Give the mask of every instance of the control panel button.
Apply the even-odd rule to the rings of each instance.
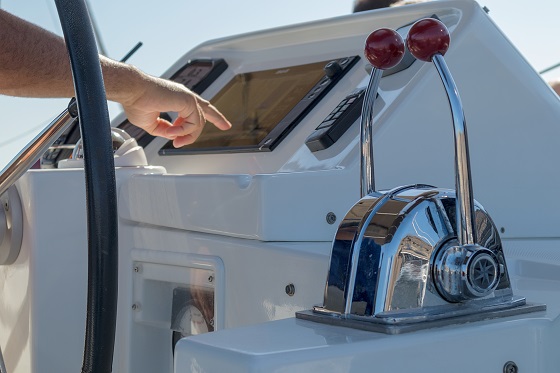
[[[364,88],[353,92],[342,100],[335,108],[319,125],[316,129],[306,140],[307,147],[313,152],[325,149],[333,145],[361,115],[361,110],[365,92]]]

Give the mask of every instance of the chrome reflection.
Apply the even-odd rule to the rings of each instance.
[[[48,149],[62,134],[66,129],[76,121],[77,113],[75,106],[75,100],[71,100],[69,107],[60,114],[30,142],[8,163],[0,173],[0,195],[4,194]]]
[[[499,263],[499,268],[492,268],[494,278],[479,276],[482,281],[492,280],[496,284],[488,294],[483,294],[484,289],[472,282],[469,291],[475,293],[476,297],[456,299],[447,296],[445,289],[437,285],[436,277],[447,278],[446,268],[437,268],[435,264],[439,255],[457,242],[456,211],[456,195],[454,191],[422,185],[413,185],[392,190],[386,193],[374,193],[361,199],[349,212],[341,224],[334,241],[323,306],[314,308],[315,313],[332,315],[347,318],[387,320],[389,315],[396,313],[400,315],[397,319],[407,322],[444,317],[446,307],[452,307],[455,313],[460,299],[473,313],[477,303],[486,309],[495,303],[497,308],[511,307],[524,303],[520,298],[514,301],[503,253],[502,244],[496,228],[490,217],[480,204],[475,202],[474,220],[477,227],[476,248],[469,257],[475,259],[472,267],[465,268],[472,273],[479,273],[489,261],[483,260],[488,256]]]

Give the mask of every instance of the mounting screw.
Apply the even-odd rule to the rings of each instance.
[[[502,234],[505,233],[505,229],[506,228],[502,227],[501,226],[500,231]]]
[[[134,272],[137,273],[140,271],[139,267],[138,266],[134,266],[133,269]]]
[[[331,225],[335,223],[337,218],[336,219],[336,215],[332,212],[329,212],[326,216],[326,220],[329,225]]]
[[[290,283],[291,284],[286,285],[285,290],[286,294],[289,296],[293,296],[295,293],[295,288],[294,284]]]
[[[208,282],[212,283],[214,280],[214,276],[212,275],[211,274],[208,278]]]
[[[140,305],[136,303],[135,302],[132,306],[132,310],[137,311],[140,309]]]
[[[503,373],[518,373],[518,368],[516,364],[512,361],[507,361],[509,362],[506,362],[503,369]]]
[[[4,204],[4,207],[5,211],[9,211],[9,204],[7,200]]]

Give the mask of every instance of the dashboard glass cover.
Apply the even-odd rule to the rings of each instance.
[[[311,98],[314,90],[321,91],[321,85],[330,85],[330,79],[325,76],[324,67],[330,61],[324,61],[309,64],[238,74],[223,87],[210,102],[228,118],[234,127],[227,131],[221,131],[208,122],[199,138],[194,144],[177,149],[173,148],[172,143],[168,142],[160,151],[161,155],[192,153],[256,151],[269,150],[283,136],[277,127],[286,127],[297,118],[290,118],[295,107],[307,98]]]

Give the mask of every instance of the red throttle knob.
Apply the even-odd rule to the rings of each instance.
[[[422,61],[430,62],[433,56],[438,53],[443,55],[448,51],[450,40],[449,32],[446,27],[441,21],[432,18],[428,18],[417,21],[410,29],[407,40],[407,46],[413,56]]]
[[[386,28],[381,28],[371,33],[367,38],[365,44],[365,55],[373,67],[380,69],[388,69],[394,67],[401,61],[404,54],[404,42],[401,36],[396,31]]]

